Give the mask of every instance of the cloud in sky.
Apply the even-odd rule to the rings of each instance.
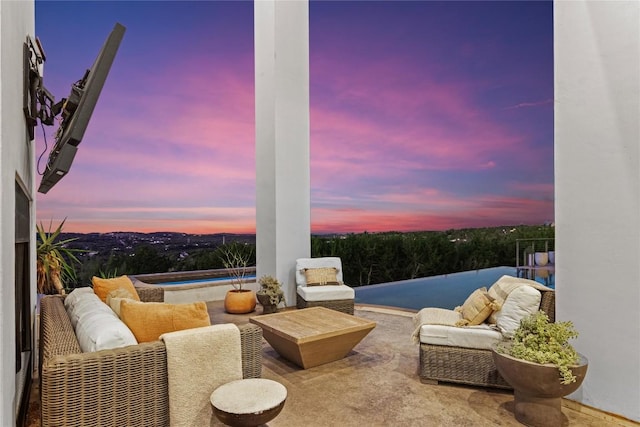
[[[553,111],[552,4],[548,2],[310,2],[311,179],[312,232],[344,232],[402,230],[429,230],[553,221]],[[37,196],[37,218],[42,221],[67,217],[67,231],[176,231],[210,233],[255,231],[255,183],[253,47],[253,6],[251,2],[76,2],[36,1],[36,28],[46,50],[45,85],[59,98],[67,95],[70,85],[91,64],[114,22],[122,22],[128,29],[70,173],[47,194]],[[76,22],[75,31],[60,31],[60,24]],[[36,152],[44,151],[44,140],[38,131]],[[51,146],[54,129],[48,129],[48,141]]]

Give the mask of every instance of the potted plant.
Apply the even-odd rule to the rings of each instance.
[[[284,301],[284,293],[278,280],[272,276],[266,275],[260,278],[259,281],[260,288],[256,294],[258,300],[263,307],[263,313],[266,314],[277,312],[277,307],[280,302]]]
[[[220,249],[220,257],[223,264],[230,274],[233,288],[226,293],[224,303],[225,311],[229,313],[236,314],[250,313],[255,309],[256,303],[256,294],[254,290],[243,288],[244,284],[249,280],[246,277],[247,269],[250,265],[253,254],[253,250],[251,246],[246,245],[236,242],[224,245]]]
[[[495,347],[493,351],[494,362],[499,373],[514,389],[515,413],[516,419],[522,423],[531,426],[563,425],[563,416],[561,410],[561,397],[570,394],[579,388],[586,374],[588,363],[587,359],[576,351],[568,341],[579,336],[572,322],[550,322],[548,316],[541,310],[522,320],[512,339]]]
[[[37,233],[37,246],[36,250],[37,260],[36,264],[37,272],[37,292],[43,294],[65,294],[65,288],[64,284],[74,280],[76,276],[73,263],[81,263],[74,254],[84,250],[69,248],[66,246],[71,242],[76,240],[76,238],[62,240],[58,240],[60,234],[66,219],[66,217],[53,232],[52,230],[52,223],[49,224],[49,230],[45,231],[42,224],[36,225]]]

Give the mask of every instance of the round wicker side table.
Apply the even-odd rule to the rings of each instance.
[[[214,413],[221,422],[227,425],[237,427],[256,427],[267,423],[277,416],[283,408],[287,395],[287,390],[282,384],[271,380],[259,378],[255,379],[245,379],[229,382],[217,388],[211,395],[210,399]]]

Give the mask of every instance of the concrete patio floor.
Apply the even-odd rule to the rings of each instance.
[[[355,315],[375,321],[378,325],[344,359],[304,370],[282,358],[263,340],[263,377],[279,381],[288,389],[288,398],[282,411],[268,426],[426,426],[520,426],[513,416],[513,393],[505,391],[447,384],[430,385],[421,383],[418,374],[418,347],[411,343],[412,313],[376,307],[356,306]],[[566,400],[563,406],[566,426],[596,427],[617,426],[638,426],[636,423],[588,408]],[[208,302],[212,323],[247,323],[249,317],[261,314],[260,305],[250,315],[231,315],[224,312],[222,302]],[[34,387],[34,399],[29,411],[27,426],[39,426],[37,387]]]

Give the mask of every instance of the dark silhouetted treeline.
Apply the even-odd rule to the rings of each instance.
[[[547,238],[554,238],[555,228],[548,226],[519,226],[515,227],[481,228],[452,230],[443,232],[383,233],[366,233],[327,237],[313,236],[311,252],[313,257],[329,256],[339,256],[342,260],[344,281],[351,286],[360,286],[492,267],[516,265],[516,239]],[[548,250],[554,250],[553,241],[550,240]],[[544,250],[542,246],[535,250]]]

